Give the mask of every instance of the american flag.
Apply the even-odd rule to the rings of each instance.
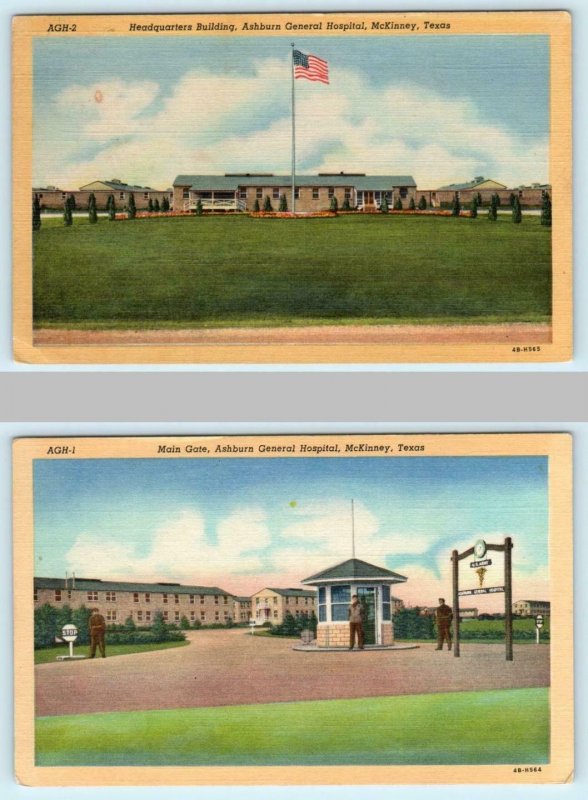
[[[320,58],[310,54],[305,54],[298,50],[294,50],[293,54],[294,74],[296,79],[300,78],[304,78],[311,81],[316,81],[329,84],[328,62]]]

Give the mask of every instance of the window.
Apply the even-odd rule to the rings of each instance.
[[[96,591],[88,591],[87,594],[87,600],[91,602],[96,602],[98,599],[98,592]]]
[[[218,611],[215,611],[215,621],[219,621],[220,619],[220,615]]]
[[[179,598],[179,594],[174,594],[174,600],[175,604],[179,604],[180,600]]]
[[[205,600],[204,594],[203,596],[201,593],[200,598],[200,604],[204,604]]]
[[[34,589],[34,602],[38,602],[38,590],[36,589]]]
[[[219,599],[218,595],[215,595],[214,597],[214,601],[215,605],[218,605],[219,603]]]
[[[315,199],[319,199],[319,188],[317,187],[313,187],[312,192],[312,198]]]
[[[305,605],[308,605],[308,600],[309,600],[307,596],[305,599]]]
[[[256,199],[260,200],[263,196],[263,189],[261,188],[256,188]]]
[[[146,200],[149,198],[149,194],[150,193],[146,192],[145,191],[143,195],[145,200]]]
[[[408,189],[405,187],[400,187],[399,191],[401,199],[406,199],[408,195]]]
[[[289,605],[290,603],[290,599],[287,597],[285,600],[286,605]]]
[[[240,189],[239,191],[239,195],[240,199],[247,199],[247,190],[245,189]]]
[[[343,585],[341,586],[335,586],[331,587],[331,617],[332,621],[346,621],[348,618],[348,607],[351,600],[351,589],[350,585]]]
[[[136,603],[140,602],[139,601],[139,593],[135,592],[134,594],[133,592],[133,601]]]
[[[169,619],[169,612],[168,610],[164,610],[163,613],[163,618],[166,623]]]
[[[328,190],[328,196],[330,199],[334,197],[335,193],[335,191],[334,187],[329,187]]]
[[[351,189],[350,187],[346,187],[344,191],[344,196],[346,200],[350,200],[351,198]]]
[[[320,587],[318,593],[318,600],[319,604],[318,609],[318,617],[319,621],[324,622],[326,621],[326,591],[325,587]]]
[[[224,617],[225,621],[227,620],[229,616],[228,611],[225,611],[224,613]]]
[[[72,591],[70,590],[67,591],[67,596],[68,600],[71,600],[72,598]]]
[[[116,602],[116,592],[114,591],[107,591],[106,594],[106,601],[109,602]]]
[[[274,605],[277,605],[278,602],[278,598],[276,597],[274,597],[273,600]]]
[[[190,618],[191,622],[194,622],[196,618],[196,612],[192,610],[190,613]]]
[[[163,603],[166,604],[168,603],[168,595],[167,593],[163,593]]]
[[[61,194],[61,199],[64,200],[66,199],[66,194],[67,193],[63,192]],[[42,195],[41,196],[42,198]]]
[[[110,609],[106,611],[106,621],[109,622],[116,622],[117,618],[117,611],[114,609]]]
[[[152,617],[152,613],[150,610],[146,610],[145,615],[145,620],[148,622],[150,622]]]
[[[299,187],[295,187],[294,194],[295,199],[299,199],[300,195],[300,189]]]
[[[151,593],[147,592],[145,594],[145,601],[146,603],[150,603],[150,598],[151,600],[150,594]]]
[[[124,200],[125,198],[125,194],[124,192],[120,192],[119,194],[119,198],[120,200]]]
[[[180,613],[179,611],[175,611],[174,614],[174,619],[176,623],[180,621]]]
[[[274,610],[273,615],[273,616],[276,620],[278,617],[278,611],[276,610]]]
[[[228,598],[225,594],[223,597],[223,603],[226,604],[228,603]]]
[[[184,188],[182,192],[182,198],[185,199],[189,199],[189,190],[188,188]]]
[[[140,622],[144,621],[143,620],[143,612],[142,610],[138,610],[137,613],[137,620]]]
[[[201,611],[200,613],[200,617],[201,621],[205,621],[206,615],[204,611]]]
[[[299,599],[297,596],[295,599],[295,604],[298,605],[299,603]]]
[[[190,604],[194,604],[195,602],[195,595],[191,595],[193,594],[189,595],[189,600]]]
[[[280,191],[279,187],[274,187],[272,191],[273,200],[274,199],[279,199],[280,195]]]
[[[390,620],[391,618],[390,591],[390,587],[385,585],[382,588],[382,620]]]
[[[62,599],[62,594],[61,590],[57,589],[56,591],[55,589],[55,600],[56,602],[60,602]]]

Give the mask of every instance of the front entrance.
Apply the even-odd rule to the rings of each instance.
[[[372,210],[375,208],[374,199],[374,191],[364,191],[363,196],[363,210]]]
[[[378,644],[378,638],[376,632],[377,587],[358,587],[356,591],[364,612],[364,640],[366,645],[373,645]]]

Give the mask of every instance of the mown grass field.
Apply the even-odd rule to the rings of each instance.
[[[126,712],[41,718],[36,721],[36,762],[38,766],[221,765],[434,764],[542,764],[549,760],[549,698],[548,689],[519,689],[481,692],[465,692],[403,696],[139,712]]]
[[[172,641],[148,644],[128,644],[106,645],[106,654],[108,658],[112,657],[165,649],[188,645],[189,641]],[[35,664],[42,664],[55,662],[57,656],[62,655],[68,655],[70,649],[66,646],[61,645],[53,647],[35,650]],[[88,655],[89,651],[89,645],[74,647],[74,654],[80,655],[81,654]],[[96,657],[100,657],[99,651]]]
[[[336,324],[549,322],[551,313],[551,230],[540,226],[539,217],[527,217],[517,226],[506,216],[493,223],[485,219],[360,215],[335,218],[290,220],[229,217],[160,218],[110,222],[103,218],[94,226],[77,217],[70,228],[63,227],[61,220],[44,218],[41,230],[34,233],[34,320],[37,327],[108,328],[156,328]]]

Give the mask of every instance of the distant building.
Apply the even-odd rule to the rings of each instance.
[[[520,600],[513,603],[512,610],[514,614],[524,617],[540,615],[546,616],[550,616],[550,601],[536,600]]]
[[[233,618],[236,623],[248,622],[252,616],[252,605],[251,598],[247,596],[236,596],[233,600]]]
[[[105,210],[109,196],[113,195],[118,210],[123,211],[128,205],[131,193],[133,194],[137,210],[147,210],[150,199],[153,203],[156,199],[160,206],[165,196],[171,205],[173,201],[173,189],[161,190],[146,186],[128,184],[117,178],[108,180],[97,180],[73,190],[65,190],[50,186],[43,188],[33,188],[33,194],[38,196],[42,210],[61,210],[66,199],[70,195],[74,197],[77,210],[87,210],[90,193],[95,194],[97,210]]]
[[[517,195],[522,207],[540,207],[544,191],[551,191],[551,185],[532,184],[528,187],[509,188],[500,182],[482,176],[478,176],[470,181],[445,185],[435,189],[418,189],[416,193],[416,204],[424,197],[428,207],[433,208],[449,207],[452,203],[456,194],[461,203],[467,208],[472,202],[475,195],[481,197],[482,205],[489,205],[492,195],[498,195],[501,205],[509,207],[511,199],[511,193]]]
[[[252,614],[258,624],[265,622],[270,622],[274,625],[282,624],[287,611],[294,617],[310,617],[315,609],[315,592],[303,589],[293,588],[272,588],[266,587],[251,596],[251,608]]]
[[[290,211],[292,186],[290,175],[275,175],[271,173],[227,173],[223,175],[178,175],[173,182],[174,210],[194,210],[200,200],[203,210],[230,211],[253,211],[257,202],[262,210],[267,196],[275,212],[279,209],[280,197],[285,196]],[[334,197],[340,210],[347,200],[351,209],[365,211],[377,211],[385,197],[390,208],[399,197],[406,209],[416,192],[416,184],[411,175],[398,175],[370,176],[363,173],[341,173],[320,173],[316,175],[297,175],[295,181],[296,210],[302,212],[328,210]]]
[[[471,619],[478,619],[478,609],[473,607],[465,608],[460,608],[460,620]],[[437,606],[430,607],[426,607],[422,608],[420,612],[421,616],[435,616],[437,608]]]
[[[138,626],[152,624],[156,611],[161,611],[166,622],[179,624],[183,615],[193,624],[198,621],[202,624],[225,623],[229,618],[233,619],[233,595],[219,587],[184,585],[172,582],[140,583],[81,578],[65,579],[34,577],[34,607],[38,608],[46,603],[59,607],[69,606],[77,608],[83,605],[89,608],[97,608],[109,624],[123,624],[130,616]]]

